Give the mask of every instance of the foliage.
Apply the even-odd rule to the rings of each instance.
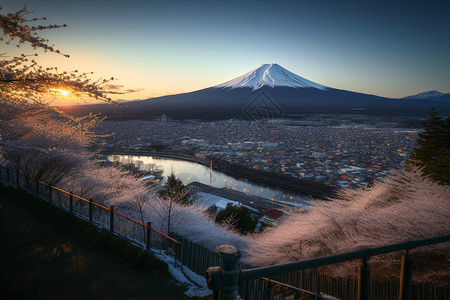
[[[276,227],[268,228],[261,234],[252,236],[252,244],[249,250],[252,255],[247,262],[256,265],[268,265],[289,262],[374,247],[411,240],[449,234],[450,214],[450,190],[448,186],[440,185],[432,181],[422,174],[421,170],[417,168],[411,168],[376,182],[370,188],[352,189],[344,189],[339,196],[328,201],[313,201],[306,211],[300,210],[289,215]],[[442,244],[426,249],[431,251],[448,253],[449,245]],[[343,266],[342,272],[348,272]]]
[[[217,213],[215,220],[216,223],[221,224],[225,224],[229,226],[243,235],[254,232],[258,221],[252,218],[251,214],[247,208],[243,206],[239,207],[235,206],[230,203],[228,203],[225,209]]]
[[[90,73],[68,72],[59,72],[56,68],[39,66],[37,62],[29,59],[38,53],[9,58],[4,53],[0,58],[0,136],[1,164],[8,164],[33,180],[41,180],[106,206],[115,205],[115,209],[143,222],[152,221],[152,226],[161,231],[173,231],[207,247],[212,250],[223,243],[235,245],[244,251],[248,248],[248,242],[233,232],[228,232],[203,215],[201,208],[195,205],[186,205],[191,201],[185,188],[178,179],[169,179],[165,196],[171,196],[169,202],[153,190],[149,190],[142,181],[128,173],[115,168],[98,166],[90,160],[92,154],[86,148],[96,139],[89,130],[100,121],[94,115],[78,118],[67,115],[50,106],[46,99],[46,95],[57,95],[61,89],[68,90],[76,96],[112,102],[108,95],[107,84],[111,79],[94,81],[88,78]],[[45,40],[37,35],[40,30],[64,27],[59,25],[29,26],[29,22],[38,22],[46,19],[25,19],[29,12],[25,8],[13,14],[0,15],[0,42],[11,43],[18,40],[18,45],[29,44],[33,49],[62,54]]]
[[[171,234],[172,225],[174,217],[177,217],[177,213],[175,210],[175,205],[187,205],[191,204],[191,200],[189,194],[184,185],[183,182],[172,173],[167,177],[167,180],[164,186],[166,188],[160,192],[161,197],[167,202],[166,206],[158,212],[160,217],[167,225],[167,234]]]
[[[85,148],[95,137],[90,130],[94,126],[101,120],[92,115],[76,118],[68,115],[51,106],[48,97],[57,95],[63,90],[68,91],[81,98],[93,98],[110,103],[109,92],[105,89],[107,84],[110,80],[103,80],[93,81],[88,78],[88,73],[70,72],[60,72],[55,68],[41,66],[29,56],[38,56],[37,49],[60,54],[68,58],[46,40],[37,34],[43,30],[56,29],[66,25],[39,25],[46,18],[26,18],[30,12],[25,7],[14,13],[0,14],[0,41],[8,45],[17,42],[16,47],[26,44],[30,45],[33,50],[33,54],[10,58],[4,53],[0,53],[0,142],[2,158],[19,171],[33,180],[45,179],[47,183],[55,184],[60,182],[71,174],[87,157],[78,155],[86,152]]]
[[[74,171],[76,167],[80,165],[84,159],[80,154],[84,152],[83,146],[89,143],[89,137],[80,131],[78,127],[66,122],[61,122],[52,116],[52,112],[45,112],[38,109],[31,108],[26,111],[22,106],[9,103],[5,103],[0,109],[1,158],[9,164],[14,169],[25,175],[32,180],[44,180],[50,184],[57,184]]]
[[[182,181],[178,178],[172,173],[167,177],[167,180],[164,186],[164,190],[160,191],[161,196],[169,200],[170,201],[174,201],[180,204],[188,205],[191,204],[191,199],[188,191],[187,191],[185,186]]]
[[[46,67],[39,65],[37,61],[28,57],[33,56],[38,56],[37,52],[27,55],[23,54],[17,57],[7,58],[6,53],[0,53],[0,78],[0,103],[8,102],[29,106],[33,104],[47,110],[52,110],[74,122],[80,122],[86,118],[77,119],[49,105],[48,96],[58,96],[62,90],[69,91],[75,96],[84,100],[90,98],[110,103],[114,103],[109,95],[118,93],[107,90],[108,83],[115,78],[94,80],[90,79],[90,73],[84,73],[77,70],[60,72],[56,67]],[[45,18],[37,18],[27,19],[27,15],[31,13],[25,7],[14,13],[0,14],[0,29],[4,36],[0,40],[8,45],[16,41],[17,48],[24,44],[29,44],[35,52],[40,48],[45,52],[53,52],[69,58],[68,54],[63,54],[46,40],[38,35],[39,31],[63,27],[67,25],[40,25],[30,26],[29,23],[34,23],[46,20]]]
[[[204,213],[205,213],[206,216],[214,220],[217,214],[218,210],[217,206],[215,204],[211,206],[206,209]]]
[[[430,176],[433,179],[443,184],[450,184],[450,116],[443,120],[434,109],[432,109],[429,118],[423,123],[424,131],[419,134],[416,147],[411,155],[412,163],[422,167],[425,174]]]

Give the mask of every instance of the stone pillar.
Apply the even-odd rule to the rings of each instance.
[[[235,300],[237,297],[237,291],[239,283],[239,275],[240,271],[239,264],[241,255],[239,250],[235,247],[231,245],[220,245],[217,249],[219,256],[219,265],[221,266],[208,268],[206,275],[205,275],[208,281],[208,287],[214,291],[216,296],[220,289],[220,300]]]

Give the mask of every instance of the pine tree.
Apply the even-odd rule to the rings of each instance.
[[[252,218],[251,214],[247,208],[242,206],[240,207],[235,206],[229,203],[224,210],[217,213],[215,220],[216,223],[221,224],[225,223],[232,228],[236,230],[241,234],[244,235],[248,233],[254,232],[258,221]]]
[[[165,189],[160,192],[161,196],[171,201],[178,202],[176,203],[187,205],[191,204],[191,201],[189,193],[186,189],[186,188],[182,181],[178,178],[172,173],[167,177],[167,180],[164,186]]]
[[[418,135],[417,145],[411,155],[411,163],[423,167],[425,174],[430,176],[433,179],[443,184],[450,184],[450,117],[443,119],[439,116],[436,110],[432,109],[429,118],[423,123],[424,131]]]

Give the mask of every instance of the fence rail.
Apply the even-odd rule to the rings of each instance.
[[[199,275],[204,275],[205,270],[209,267],[218,264],[219,260],[217,253],[191,241],[175,233],[165,234],[151,226],[151,222],[143,223],[115,210],[115,206],[107,207],[98,203],[91,199],[87,199],[74,194],[74,193],[51,185],[41,181],[30,181],[26,176],[8,168],[0,166],[0,178],[17,187],[25,190],[52,204],[73,214],[99,227],[103,228],[124,239],[132,243],[148,250],[154,250],[165,251],[166,254],[174,258],[174,265],[182,265],[186,266]]]
[[[234,278],[236,285],[227,290],[236,292],[239,287],[239,293],[243,299],[320,299],[322,295],[319,290],[342,299],[379,299],[388,300],[397,298],[404,299],[434,299],[443,300],[450,299],[450,285],[435,286],[423,285],[411,285],[411,278],[412,266],[408,251],[415,248],[436,243],[446,242],[450,240],[450,235],[408,242],[341,254],[327,257],[282,265],[245,270],[239,270],[237,262],[230,271],[225,260],[233,257],[238,258],[234,252],[221,251],[215,252],[208,249],[174,233],[167,235],[152,227],[150,222],[143,223],[115,210],[114,206],[108,207],[43,182],[31,182],[27,177],[7,168],[0,166],[0,177],[13,185],[32,193],[40,198],[98,226],[104,228],[136,245],[148,249],[163,251],[174,258],[174,263],[186,266],[199,275],[203,275],[208,268],[210,288],[214,290],[225,288],[217,283],[219,277],[214,276],[226,270],[226,275]],[[402,261],[402,282],[393,281],[379,282],[370,280],[370,270],[367,264],[367,258],[369,257],[402,250],[406,251]],[[350,278],[333,278],[319,273],[310,269],[315,267],[338,263],[362,258],[363,264],[360,268],[360,275],[358,281]],[[225,297],[226,293],[222,293],[221,299],[234,299]],[[220,265],[220,267],[210,267]]]
[[[91,199],[86,199],[64,190],[41,181],[31,181],[25,176],[13,170],[0,166],[0,177],[9,183],[27,191],[50,203],[75,215],[80,218],[84,219],[97,226],[106,229],[136,245],[147,249],[164,250],[168,254],[175,257],[177,253],[176,246],[181,244],[181,242],[172,237],[165,234],[152,227],[150,222],[145,224],[126,215],[115,210],[113,205],[109,208],[96,202]]]
[[[181,241],[181,244],[177,245],[177,259],[181,264],[186,266],[193,271],[198,274],[202,276],[204,275],[206,268],[219,264],[219,257],[215,251],[212,251],[185,238],[174,233],[173,235],[175,239]]]
[[[446,242],[450,241],[450,235],[436,237],[412,241],[384,246],[339,254],[296,262],[268,267],[257,268],[246,270],[241,273],[241,279],[243,281],[265,276],[269,276],[296,271],[319,267],[359,259],[366,259],[370,257],[403,250],[409,250],[423,246]]]
[[[362,263],[358,270],[358,280],[353,282],[347,280],[346,287],[350,287],[346,294],[344,299],[356,299],[360,300],[377,299],[394,299],[393,295],[400,300],[411,300],[414,292],[417,296],[417,290],[425,287],[413,288],[412,279],[413,260],[409,253],[411,249],[450,241],[450,235],[442,236],[406,242],[318,258],[285,264],[244,270],[239,268],[240,251],[233,246],[227,245],[220,246],[217,251],[220,256],[220,266],[210,267],[207,271],[208,284],[217,296],[220,290],[220,299],[236,299],[238,291],[243,299],[274,299],[273,288],[269,283],[269,278],[261,281],[261,278],[270,277],[270,281],[277,278],[272,276],[281,276],[277,281],[281,289],[280,299],[285,299],[284,291],[285,287],[302,291],[295,285],[301,282],[301,287],[316,290],[331,288],[332,294],[337,294],[336,286],[332,280],[322,280],[323,276],[318,273],[310,273],[310,276],[305,276],[306,284],[302,278],[298,281],[298,275],[306,275],[305,271],[315,268],[354,260],[361,259]],[[370,280],[370,268],[367,260],[371,257],[402,250],[406,252],[402,255],[400,279],[393,293],[380,293],[384,287],[378,283]],[[435,287],[427,299],[448,299],[450,288],[449,283],[439,287]],[[321,293],[310,293],[306,296],[312,296],[320,299]],[[414,299],[425,299],[420,296]],[[293,276],[295,282],[291,283]],[[344,296],[340,293],[340,297]]]
[[[72,193],[48,184],[41,181],[38,181],[37,183],[47,187],[47,188],[60,192],[69,196],[71,200],[70,201],[71,203],[73,198],[80,199],[78,200],[83,201],[89,205],[92,206],[92,205],[109,212],[111,214],[113,214],[124,218],[139,225],[148,230],[155,232],[161,236],[177,244],[180,244],[180,242],[169,236],[148,225],[141,222],[121,213],[116,211],[115,210],[94,202],[92,199],[86,199],[82,197],[77,196]],[[71,207],[69,202],[69,209]]]
[[[181,236],[174,233],[167,235],[151,226],[151,222],[143,223],[115,210],[115,206],[107,207],[96,202],[91,199],[87,199],[74,194],[74,193],[51,185],[41,181],[32,182],[25,176],[14,170],[0,166],[0,177],[16,187],[24,189],[32,193],[42,199],[81,218],[86,220],[97,226],[105,229],[127,240],[132,243],[148,250],[156,250],[163,251],[174,258],[174,265],[182,265],[186,266],[199,275],[204,275],[205,271],[208,267],[219,264],[219,258],[216,252],[212,251]]]

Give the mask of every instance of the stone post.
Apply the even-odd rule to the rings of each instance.
[[[239,250],[235,247],[231,245],[222,245],[217,248],[217,250],[219,257],[219,267],[209,267],[205,275],[208,282],[208,287],[213,291],[216,296],[220,289],[220,300],[235,300],[237,297],[237,291],[239,283],[239,272],[240,274],[239,262],[241,255]]]

